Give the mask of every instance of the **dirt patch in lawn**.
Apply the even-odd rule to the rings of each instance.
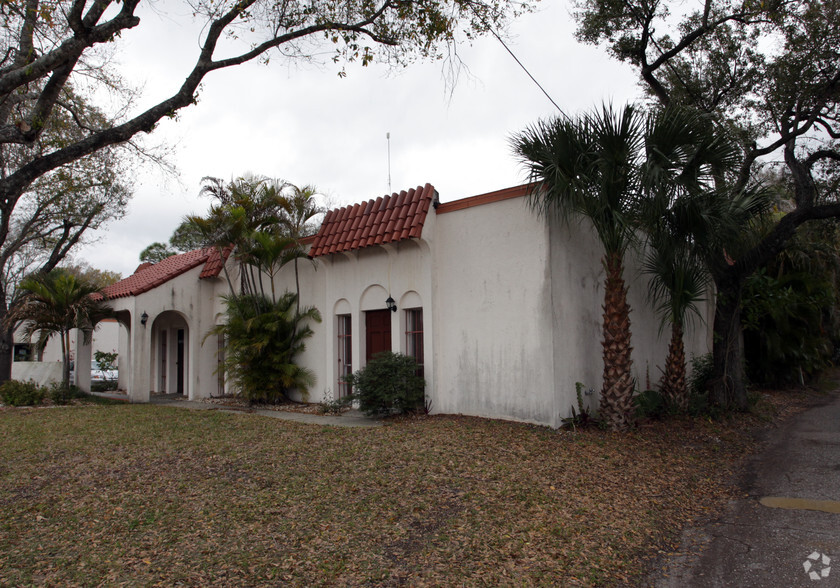
[[[613,434],[597,430],[569,431],[466,417],[442,416],[402,419],[376,429],[339,429],[236,414],[144,405],[68,407],[64,410],[7,410],[0,417],[0,567],[0,585],[206,585],[251,586],[624,585],[640,583],[656,554],[675,549],[683,525],[716,511],[734,491],[731,474],[755,445],[753,433],[808,405],[808,394],[764,393],[755,413],[726,420],[683,419],[645,423],[629,434]]]

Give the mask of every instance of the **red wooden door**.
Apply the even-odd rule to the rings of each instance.
[[[391,310],[387,310],[366,311],[366,362],[370,360],[374,354],[384,351],[391,351]]]

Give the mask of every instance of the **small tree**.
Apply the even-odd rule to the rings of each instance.
[[[117,369],[118,353],[112,352],[94,351],[94,358],[101,370],[106,371],[112,371]]]
[[[306,349],[304,341],[312,335],[312,330],[305,322],[311,320],[320,323],[321,317],[316,308],[308,307],[296,311],[296,294],[287,291],[275,302],[262,295],[232,295],[224,297],[227,308],[226,323],[217,326],[208,333],[224,336],[226,343],[224,366],[225,373],[238,389],[240,394],[251,402],[275,402],[288,397],[290,391],[297,388],[305,398],[315,381],[312,372],[296,364],[294,359]]]
[[[176,254],[177,252],[170,248],[165,243],[159,242],[153,242],[141,251],[139,258],[140,262],[158,263],[171,256]]]
[[[836,177],[840,171],[840,26],[840,0],[733,2],[729,0],[707,0],[689,5],[675,0],[582,0],[577,4],[578,37],[585,42],[605,45],[613,56],[635,68],[644,87],[662,105],[680,104],[711,116],[739,142],[742,155],[738,172],[721,176],[716,180],[732,194],[740,194],[752,185],[762,168],[778,165],[792,186],[790,212],[778,216],[763,237],[738,253],[732,252],[737,243],[721,241],[710,266],[717,294],[713,352],[715,376],[710,383],[710,401],[718,406],[744,410],[748,405],[743,369],[741,307],[747,278],[778,255],[803,223],[840,216]]]
[[[671,337],[660,389],[670,408],[682,411],[688,410],[688,391],[686,381],[686,362],[683,337],[685,324],[691,312],[703,318],[696,304],[704,301],[710,289],[711,275],[706,265],[704,252],[715,251],[716,240],[744,228],[741,224],[731,226],[742,219],[731,213],[732,203],[728,194],[715,191],[715,180],[724,170],[734,168],[739,161],[737,146],[716,128],[710,119],[688,109],[673,106],[655,111],[649,116],[646,137],[646,159],[643,170],[644,196],[639,205],[639,224],[646,234],[647,244],[642,268],[649,277],[649,297],[661,319],[663,328],[670,325]]]
[[[83,330],[86,342],[90,340],[91,332],[99,321],[112,315],[112,310],[101,300],[95,299],[90,295],[97,291],[96,287],[78,279],[72,274],[63,270],[54,270],[46,274],[37,274],[22,281],[19,287],[23,292],[22,299],[7,316],[7,324],[10,329],[23,322],[25,336],[30,337],[36,333],[40,334],[37,344],[40,352],[53,335],[59,336],[63,363],[62,383],[65,388],[69,385],[70,359],[69,354],[69,333],[74,328]]]
[[[282,183],[283,197],[281,203],[281,210],[280,221],[284,231],[294,242],[294,251],[288,254],[293,260],[295,275],[296,294],[300,297],[299,259],[306,257],[302,244],[301,239],[316,232],[318,225],[314,221],[315,217],[322,214],[326,211],[316,203],[314,197],[317,192],[316,187],[309,185],[300,188],[290,183]]]

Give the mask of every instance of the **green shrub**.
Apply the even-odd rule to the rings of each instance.
[[[578,428],[586,428],[595,425],[600,426],[600,422],[595,418],[589,407],[584,404],[583,398],[584,384],[580,382],[576,382],[576,395],[578,408],[577,412],[574,406],[571,407],[571,416],[563,418],[561,418],[562,426],[575,430]]]
[[[803,271],[787,273],[781,276],[770,275],[763,269],[748,277],[744,288],[742,320],[744,328],[744,354],[749,378],[754,382],[767,385],[784,385],[810,378],[828,366],[834,350],[830,321],[826,311],[834,302],[834,292],[831,282],[823,276]]]
[[[712,353],[692,357],[690,375],[688,379],[688,390],[689,396],[688,415],[703,416],[713,418],[717,418],[726,413],[718,407],[710,404],[708,386],[714,374],[713,357]]]
[[[40,404],[44,398],[44,390],[40,388],[34,381],[23,382],[15,380],[7,380],[0,388],[0,400],[5,404],[11,406],[32,406]]]
[[[352,396],[345,396],[337,399],[333,399],[329,391],[325,391],[321,402],[319,402],[317,407],[320,414],[325,414],[339,415],[350,405],[353,399]]]
[[[700,396],[706,394],[708,382],[712,379],[714,371],[713,356],[711,352],[698,356],[692,356],[690,363],[691,367],[688,379],[688,388],[689,396]]]
[[[112,371],[118,369],[118,353],[112,352],[94,351],[94,359],[97,363],[100,369],[104,371]]]
[[[73,399],[85,397],[85,393],[80,390],[76,385],[68,385],[66,386],[59,382],[53,382],[46,389],[48,397],[55,404],[59,404],[60,405],[69,403]]]
[[[100,392],[113,391],[117,390],[118,386],[118,381],[113,380],[111,381],[100,381],[91,383],[91,392]]]
[[[360,410],[369,416],[377,415],[400,414],[422,409],[424,405],[425,380],[416,374],[417,365],[414,359],[405,355],[388,351],[376,354],[363,369],[344,377],[344,381],[353,387],[353,398],[359,400]]]
[[[662,419],[668,412],[668,407],[665,399],[661,392],[657,390],[644,390],[636,395],[633,400],[636,408],[636,414],[637,418],[647,418]]]

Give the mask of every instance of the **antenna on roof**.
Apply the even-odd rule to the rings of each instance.
[[[386,137],[388,148],[387,152],[388,174],[388,194],[392,194],[391,183],[391,177],[390,154],[390,132],[386,132]]]

